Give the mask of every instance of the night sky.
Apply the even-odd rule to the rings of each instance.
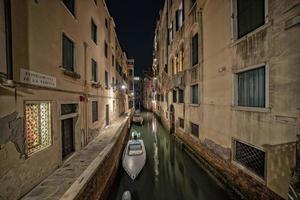
[[[110,12],[115,21],[118,38],[123,50],[127,53],[127,58],[135,58],[135,75],[142,75],[143,70],[147,70],[151,68],[152,64],[152,56],[154,33],[157,20],[159,16],[159,11],[163,6],[164,0],[106,0],[107,5]]]

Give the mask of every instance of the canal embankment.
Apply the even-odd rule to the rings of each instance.
[[[53,200],[58,199],[68,200],[79,199],[105,199],[116,174],[121,156],[123,151],[124,145],[128,139],[128,134],[127,134],[131,124],[131,113],[128,113],[112,124],[104,129],[100,130],[100,134],[90,144],[80,151],[75,153],[48,177],[21,199],[23,200],[36,199],[49,199]]]
[[[206,170],[216,178],[220,183],[226,187],[232,195],[236,196],[240,199],[248,199],[281,200],[283,199],[270,190],[264,185],[245,173],[229,161],[226,160],[215,154],[214,152],[203,145],[197,140],[187,134],[180,132],[176,132],[176,140],[181,143],[183,149],[184,149],[189,153],[192,158],[200,162],[202,166],[204,166]]]

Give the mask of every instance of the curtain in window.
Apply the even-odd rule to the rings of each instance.
[[[244,72],[238,74],[238,104],[239,106],[258,107],[265,107],[265,67],[261,67],[263,68],[260,68]]]

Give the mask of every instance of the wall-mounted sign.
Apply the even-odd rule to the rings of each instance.
[[[21,82],[30,84],[40,86],[47,87],[56,88],[56,78],[51,76],[50,76],[44,74],[32,71],[21,68],[20,73],[20,80]]]

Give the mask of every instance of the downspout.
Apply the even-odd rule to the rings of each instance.
[[[84,118],[85,124],[84,122],[85,130],[85,135],[84,140],[85,138],[85,142],[84,146],[86,146],[88,143],[88,111],[88,95],[87,86],[88,88],[87,81],[87,49],[88,45],[85,41],[84,43],[84,75],[84,101],[83,99],[84,105]]]
[[[7,71],[7,75],[8,83],[11,84],[12,84],[13,78],[13,72],[12,49],[12,33],[11,14],[11,0],[4,0],[4,7],[5,21],[5,25],[6,43],[6,57]]]

